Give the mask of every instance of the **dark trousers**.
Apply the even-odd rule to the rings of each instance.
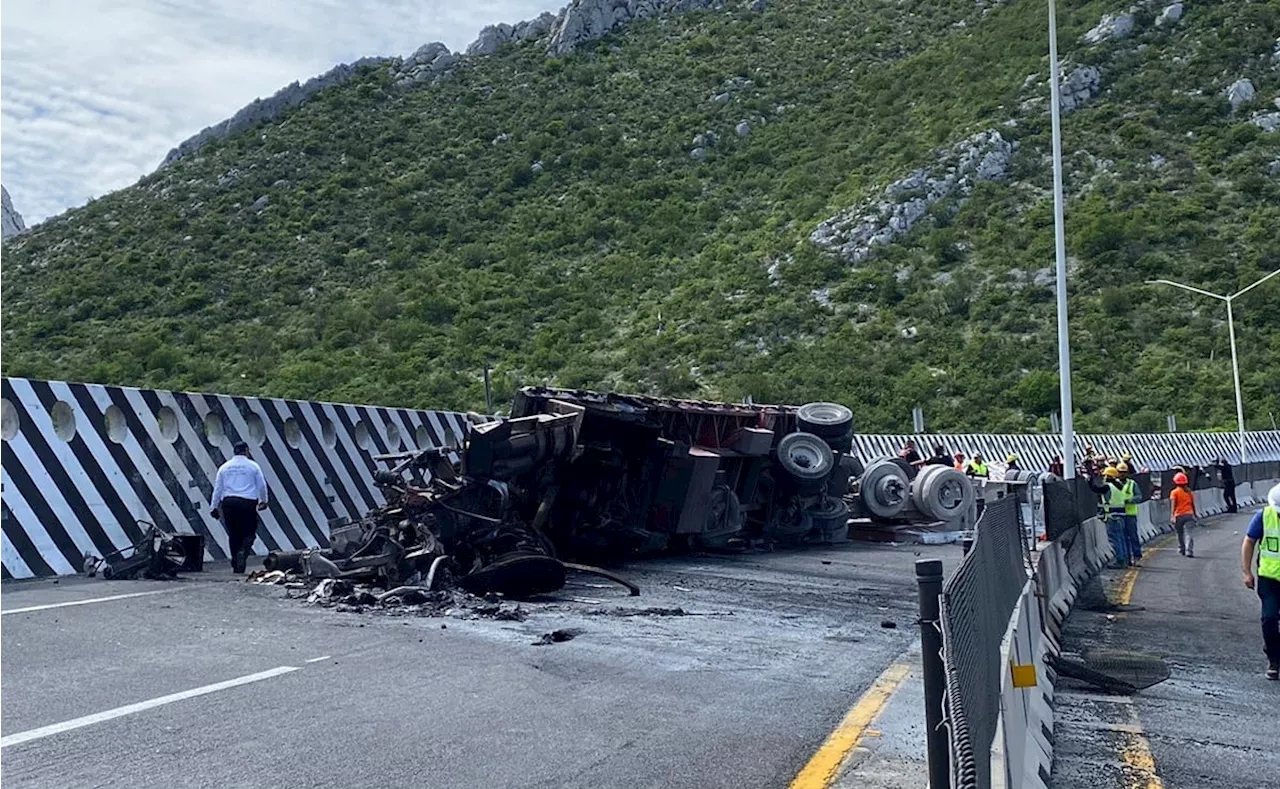
[[[1255,585],[1261,601],[1261,620],[1264,642],[1264,649],[1270,665],[1280,667],[1280,580],[1258,576]]]
[[[1142,548],[1138,525],[1137,515],[1131,515],[1127,514],[1123,516],[1124,530],[1124,534],[1127,550],[1129,562],[1133,562],[1142,558]]]
[[[1228,512],[1233,513],[1237,512],[1238,506],[1236,495],[1236,487],[1234,481],[1224,481],[1223,493],[1224,501],[1227,507]]]
[[[223,521],[228,534],[233,572],[244,572],[246,559],[251,551],[257,528],[257,501],[235,497],[227,497],[221,503]]]
[[[1194,537],[1192,530],[1196,523],[1194,515],[1184,515],[1177,516],[1174,524],[1179,543],[1179,549],[1181,554],[1189,556],[1194,556]]]
[[[1122,567],[1128,565],[1128,549],[1124,531],[1123,515],[1115,514],[1107,516],[1106,523],[1107,536],[1113,551],[1115,564]]]

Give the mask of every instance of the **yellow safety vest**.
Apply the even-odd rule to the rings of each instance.
[[[1127,495],[1124,489],[1108,482],[1105,491],[1101,496],[1103,506],[1107,515],[1119,515],[1124,513],[1126,502],[1127,504]]]
[[[982,477],[989,477],[987,464],[975,463],[971,462],[968,466],[975,476]]]
[[[1258,575],[1280,581],[1280,512],[1275,507],[1267,506],[1263,511],[1263,537],[1260,543],[1260,553]]]
[[[1123,492],[1126,496],[1126,500],[1124,506],[1126,515],[1135,516],[1138,514],[1139,506],[1139,492],[1136,483],[1133,479],[1127,479],[1122,487]]]

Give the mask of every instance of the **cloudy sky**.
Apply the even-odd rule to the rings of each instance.
[[[485,24],[520,21],[563,6],[568,0],[5,0],[0,27],[0,177],[28,225],[131,183],[156,167],[171,147],[205,127],[226,118],[253,99],[364,56],[408,54],[423,43],[439,39],[455,50],[464,48]]]

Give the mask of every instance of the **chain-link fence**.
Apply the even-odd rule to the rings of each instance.
[[[1084,600],[1087,586],[1111,556],[1105,528],[1096,519],[1099,497],[1086,478],[1034,480],[1043,486],[1043,513],[1047,538],[1055,544],[1043,549],[1036,596],[1026,585],[1032,571],[1031,552],[1022,539],[1019,492],[987,502],[975,528],[973,541],[961,564],[942,586],[940,609],[942,665],[935,670],[945,681],[945,693],[938,691],[949,748],[950,785],[956,789],[989,789],[992,785],[992,750],[1000,718],[1005,664],[1001,649],[1021,597],[1024,614],[1036,599],[1045,601],[1037,611],[1059,628],[1077,595]],[[1199,505],[1202,498],[1213,514],[1233,505],[1218,489],[1239,489],[1243,503],[1252,503],[1265,495],[1261,483],[1280,478],[1280,462],[1269,461],[1235,465],[1229,478],[1220,465],[1185,466]],[[1174,470],[1134,476],[1146,503],[1138,516],[1140,528],[1144,518],[1152,535],[1160,530],[1151,527],[1169,522],[1168,497]],[[1040,628],[1034,615],[1025,626]],[[1069,583],[1070,598],[1063,595]]]
[[[945,703],[946,717],[951,724],[952,782],[955,787],[990,787],[990,751],[997,727],[1001,688],[1001,642],[1028,575],[1028,560],[1020,532],[1017,499],[1006,497],[987,504],[976,527],[974,543],[956,571],[944,584],[941,605],[947,692]]]

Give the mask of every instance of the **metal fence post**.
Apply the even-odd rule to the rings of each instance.
[[[940,618],[940,600],[943,584],[943,565],[941,560],[934,559],[928,560],[921,559],[914,562],[918,586],[922,655],[922,673],[925,703],[929,784],[933,789],[946,789],[950,786],[949,775],[949,749],[947,733],[943,726],[943,705],[945,690],[945,674],[942,653],[942,638]]]

